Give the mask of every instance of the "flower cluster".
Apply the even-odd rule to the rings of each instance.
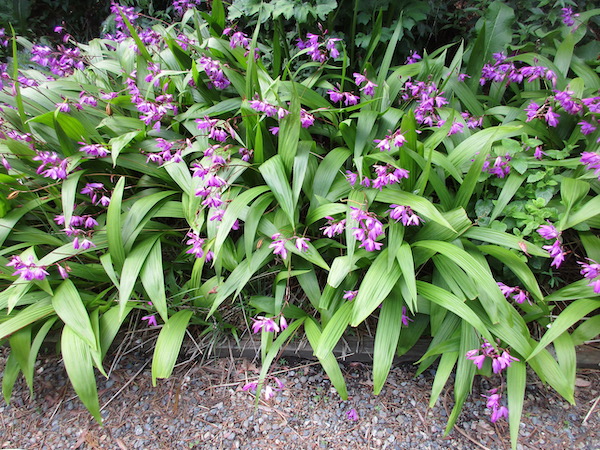
[[[93,229],[99,224],[91,215],[82,215],[84,216],[73,215],[70,220],[70,222],[63,230],[66,235],[70,237],[74,237],[73,244],[73,248],[77,250],[86,250],[97,246],[90,240],[93,233]],[[54,220],[59,225],[65,225],[65,217],[62,215],[57,215]],[[83,240],[78,239],[83,235]],[[77,227],[83,227],[81,228],[75,228]]]
[[[409,79],[405,82],[401,95],[401,99],[406,102],[415,101],[417,105],[414,110],[415,118],[419,124],[431,127],[434,126],[440,127],[444,125],[445,121],[437,114],[436,109],[448,104],[448,100],[443,96],[444,92],[439,90],[436,84],[432,82],[427,83],[420,81],[414,82]],[[454,121],[448,134],[448,136],[463,131],[464,126],[462,123]]]
[[[592,281],[587,285],[593,288],[595,293],[600,294],[600,265],[595,261],[588,258],[589,263],[581,262],[577,262],[582,266],[580,274],[587,279]]]
[[[191,245],[192,247],[185,252],[188,254],[193,254],[197,258],[201,258],[206,256],[206,261],[211,261],[214,256],[214,252],[210,251],[205,252],[203,248],[204,242],[205,244],[205,239],[200,237],[197,233],[193,232],[188,232],[185,236],[189,238],[186,242],[186,245]]]
[[[492,164],[487,160],[483,163],[482,171],[487,172],[499,178],[503,178],[507,176],[510,171],[510,167],[509,162],[511,158],[509,154],[502,156],[497,156]]]
[[[405,143],[406,139],[400,129],[393,133],[385,136],[385,138],[381,140],[377,139],[373,141],[377,144],[377,148],[381,151],[390,151],[392,145],[398,148],[402,147]]]
[[[281,107],[278,107],[264,101],[262,101],[256,96],[253,100],[249,102],[250,107],[256,111],[264,113],[268,117],[275,117],[276,115],[279,120],[281,120],[291,112],[286,109]]]
[[[178,110],[172,94],[163,94],[159,95],[153,100],[148,99],[141,95],[141,93],[136,83],[137,74],[134,70],[126,80],[126,84],[131,97],[131,102],[136,106],[137,110],[141,113],[140,118],[146,125],[151,125],[155,130],[159,130],[161,125],[161,121],[170,111],[174,114],[177,114]],[[167,84],[163,87],[166,88]]]
[[[227,161],[219,150],[222,150],[221,146],[217,144],[207,148],[204,152],[204,156],[211,159],[211,166],[205,167],[200,163],[196,163],[192,164],[191,169],[193,173],[193,177],[198,177],[203,181],[203,185],[196,190],[195,195],[204,198],[202,206],[214,208],[218,208],[225,203],[221,198],[221,194],[228,185],[228,182],[218,174],[219,170],[225,166],[231,157],[227,154]],[[211,220],[221,220],[224,211],[212,217]],[[237,220],[232,229],[238,229]]]
[[[269,400],[271,398],[275,395],[275,391],[282,391],[285,387],[284,383],[278,378],[274,376],[268,377],[276,383],[274,388],[267,384],[262,391],[264,396],[265,400]],[[243,391],[250,391],[254,392],[257,390],[259,383],[257,382],[247,382],[242,388]]]
[[[596,152],[582,152],[580,162],[585,165],[588,170],[594,170],[594,174],[600,181],[600,154]]]
[[[173,0],[173,9],[179,16],[183,16],[186,11],[193,8],[198,7],[201,3],[202,0]]]
[[[257,319],[252,318],[253,323],[252,326],[252,330],[254,334],[261,332],[279,332],[284,330],[288,327],[288,323],[282,314],[279,319],[279,326],[272,318],[268,318],[263,316],[257,316]]]
[[[375,94],[375,89],[378,85],[367,79],[366,74],[366,70],[362,73],[364,74],[356,73],[353,74],[355,81],[355,85],[359,86],[359,90],[365,94],[365,95],[373,97]]]
[[[307,34],[307,39],[304,41],[299,38],[297,40],[297,48],[301,50],[306,50],[306,52],[311,58],[315,62],[323,63],[330,58],[336,59],[340,54],[335,44],[342,39],[338,38],[332,38],[326,36],[327,31],[321,29],[322,34],[318,35],[310,33]]]
[[[5,28],[0,28],[0,47],[7,47],[8,45],[8,38],[6,35]]]
[[[94,158],[102,158],[107,156],[111,152],[102,145],[100,144],[88,144],[81,142],[78,143],[82,145],[78,151],[83,152],[88,156]]]
[[[171,161],[175,163],[183,161],[181,154],[183,149],[179,148],[173,152],[172,151],[176,143],[172,141],[168,141],[162,138],[155,138],[156,146],[160,151],[147,154],[147,162],[151,161],[160,165],[164,164]]]
[[[41,163],[36,172],[42,176],[56,180],[61,179],[66,179],[68,174],[67,171],[67,167],[69,162],[68,159],[61,159],[59,155],[55,152],[49,151],[38,151],[36,155],[31,160],[42,162]]]
[[[84,187],[80,192],[81,194],[86,195],[90,197],[92,203],[95,205],[101,204],[102,206],[107,207],[110,203],[110,198],[106,195],[107,191],[103,183],[99,183],[87,183]]]
[[[295,240],[295,246],[299,252],[306,252],[309,248],[308,243],[310,240],[309,238],[303,237],[294,236],[290,238],[282,238],[281,233],[276,233],[271,236],[272,242],[268,247],[273,249],[273,254],[278,255],[283,259],[287,258],[288,252],[285,247],[285,243],[289,240]]]
[[[401,205],[391,204],[389,212],[390,218],[400,222],[405,226],[418,225],[423,221],[418,215],[414,213],[410,207],[405,205]]]
[[[337,221],[331,216],[326,216],[327,221],[327,225],[320,230],[323,230],[323,234],[328,237],[331,238],[342,233],[345,229],[346,220],[344,219]]]
[[[201,130],[208,130],[208,136],[209,138],[219,142],[225,142],[230,135],[231,131],[229,125],[225,122],[221,121],[217,119],[212,119],[206,116],[202,119],[196,119],[195,121],[197,124],[197,128]]]
[[[27,281],[36,280],[44,280],[47,275],[49,275],[46,270],[46,266],[39,266],[34,263],[33,256],[29,256],[27,262],[24,262],[18,255],[14,255],[10,257],[10,261],[5,265],[9,267],[14,267],[15,271],[12,275],[17,276]]]
[[[368,212],[356,207],[351,207],[351,218],[358,223],[358,227],[354,227],[353,235],[360,243],[359,248],[364,248],[368,251],[377,251],[381,249],[383,244],[375,241],[383,234],[383,224],[379,221],[374,213]]]
[[[507,56],[503,53],[493,53],[494,64],[486,63],[482,69],[482,75],[479,82],[482,86],[488,82],[511,82],[520,83],[525,80],[529,82],[538,79],[546,79],[555,85],[557,80],[556,75],[553,71],[542,66],[526,66],[519,68],[511,61],[507,61]]]
[[[549,126],[556,127],[558,124],[559,114],[553,111],[553,107],[549,105],[548,102],[540,106],[540,105],[535,102],[531,102],[525,109],[527,122],[537,119],[544,120]]]
[[[76,69],[80,70],[84,70],[85,66],[82,56],[78,48],[68,48],[60,44],[55,52],[51,47],[40,45],[34,45],[31,50],[31,61],[45,67],[48,67],[52,73],[60,77],[64,77],[73,74]]]
[[[508,286],[501,282],[497,282],[498,286],[503,294],[507,299],[511,298],[518,303],[521,304],[527,301],[531,303],[528,292],[524,290],[517,286],[513,287]]]
[[[488,399],[487,402],[486,407],[492,410],[492,413],[490,419],[493,424],[498,420],[503,417],[508,419],[508,409],[504,406],[500,404],[501,395],[497,393],[499,389],[495,388],[494,389],[488,390],[489,396],[483,394],[482,396]]]
[[[561,265],[564,260],[565,252],[562,247],[560,239],[561,232],[560,232],[550,223],[547,225],[542,225],[537,231],[541,237],[547,240],[555,239],[552,245],[546,245],[542,247],[544,249],[548,251],[550,255],[553,259],[551,266],[557,268]]]
[[[356,105],[360,102],[360,97],[350,92],[342,92],[339,87],[335,87],[327,91],[331,101],[335,103],[343,102],[345,106],[351,106]]]
[[[198,62],[208,76],[209,80],[208,86],[210,87],[213,86],[218,89],[222,90],[226,88],[230,85],[230,82],[224,74],[221,68],[219,61],[217,61],[203,55]]]
[[[561,9],[561,13],[562,21],[565,26],[572,27],[575,23],[574,17],[575,18],[579,16],[579,14],[574,14],[572,8],[570,7],[565,7]]]
[[[519,361],[518,359],[511,356],[507,349],[496,348],[489,342],[484,340],[484,342],[480,348],[468,351],[466,354],[466,358],[472,360],[478,369],[482,369],[484,363],[487,357],[492,360],[492,368],[494,373],[498,374],[511,365],[515,361]]]
[[[405,62],[405,65],[413,64],[421,60],[423,58],[415,51],[411,51],[410,55],[407,58]]]

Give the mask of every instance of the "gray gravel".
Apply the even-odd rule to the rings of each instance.
[[[452,392],[445,392],[432,410],[427,407],[433,370],[415,378],[415,366],[404,364],[393,368],[386,386],[379,396],[373,396],[369,366],[358,363],[341,364],[347,381],[350,398],[342,402],[319,366],[309,361],[281,361],[272,368],[287,387],[269,400],[255,404],[253,394],[242,390],[242,386],[257,375],[258,364],[245,360],[223,359],[200,362],[188,362],[178,366],[172,378],[160,381],[156,388],[152,387],[149,364],[136,376],[151,356],[141,352],[131,352],[117,362],[108,381],[100,376],[98,382],[104,427],[96,424],[73,393],[60,360],[49,356],[38,363],[36,375],[36,398],[32,400],[22,380],[17,383],[11,405],[0,405],[0,444],[2,448],[45,449],[69,448],[94,449],[237,448],[250,449],[387,448],[391,449],[510,448],[507,422],[490,423],[482,395],[490,386],[490,380],[478,379],[456,427],[448,437],[444,437],[445,420],[452,407]],[[593,408],[593,403],[599,396],[600,371],[586,370],[578,373],[577,406],[569,405],[550,389],[533,380],[527,389],[519,448],[530,449],[600,449],[600,407]],[[349,420],[347,414],[352,409],[356,409],[358,420]],[[0,371],[4,366],[5,348],[0,353]]]

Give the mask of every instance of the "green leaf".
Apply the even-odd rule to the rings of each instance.
[[[580,207],[576,212],[572,213],[561,220],[560,224],[562,230],[566,229],[571,228],[596,216],[600,215],[600,196],[595,196],[590,200]]]
[[[504,266],[511,270],[523,283],[525,287],[533,296],[537,301],[542,302],[544,298],[535,276],[528,265],[524,262],[514,253],[507,249],[493,245],[481,245],[477,248],[502,262]]]
[[[153,355],[152,370],[152,384],[156,387],[157,378],[166,378],[170,377],[177,359],[188,323],[192,315],[192,311],[188,310],[182,310],[171,316],[165,323],[158,337]]]
[[[442,354],[436,370],[435,377],[432,386],[429,404],[429,408],[433,408],[447,382],[450,375],[456,364],[459,355],[458,351],[447,351]]]
[[[143,130],[136,130],[118,136],[110,139],[109,144],[111,148],[111,156],[113,163],[113,167],[116,167],[118,157],[123,149],[131,143],[131,142],[144,134]]]
[[[477,226],[471,228],[464,233],[463,237],[475,240],[487,242],[501,246],[523,251],[524,250],[529,254],[535,256],[548,257],[548,252],[536,245],[530,243],[522,239],[511,234],[496,230]]]
[[[342,400],[347,400],[348,395],[345,381],[339,365],[333,353],[330,352],[322,358],[319,358],[319,361]],[[314,320],[315,319],[309,318],[304,322],[304,327],[306,335],[312,348],[315,349],[321,341],[322,334]]]
[[[487,327],[476,312],[475,312],[466,304],[453,294],[444,289],[426,282],[420,280],[416,282],[418,291],[420,295],[433,302],[452,312],[470,324],[489,342],[493,342],[494,340]]]
[[[282,159],[279,155],[275,155],[260,166],[259,169],[266,183],[275,197],[279,205],[289,220],[290,225],[294,228],[295,224],[295,205],[293,201],[293,197],[289,182],[286,176],[284,166]]]
[[[354,306],[351,323],[354,328],[366,319],[385,299],[391,291],[401,275],[401,271],[399,267],[395,262],[390,266],[387,258],[388,249],[384,249],[377,257],[369,268],[358,290],[358,294],[353,302]]]
[[[124,262],[120,280],[119,293],[119,304],[122,318],[125,314],[126,306],[129,301],[140,272],[156,242],[161,236],[155,236],[148,238],[135,246],[127,257]]]
[[[416,277],[412,249],[408,243],[404,242],[398,249],[396,256],[397,261],[402,273],[402,277],[406,285],[409,295],[404,298],[410,311],[414,313],[417,309],[417,298]]]
[[[67,373],[75,391],[83,403],[98,423],[102,424],[102,416],[101,418],[96,382],[93,366],[91,352],[89,346],[80,338],[78,333],[66,324],[62,332],[61,345],[61,351],[64,363]]]
[[[0,340],[4,339],[13,333],[49,315],[54,313],[54,308],[52,304],[50,296],[47,296],[21,310],[12,317],[0,324]]]
[[[534,358],[540,351],[546,347],[572,326],[574,324],[590,312],[600,307],[600,300],[588,299],[580,299],[571,303],[563,310],[552,324],[550,328],[544,335],[538,344],[528,356],[528,360]]]
[[[396,293],[383,302],[383,305],[379,316],[373,351],[373,391],[375,395],[379,394],[384,385],[390,370],[396,350],[402,327],[402,310],[403,304],[401,296]]]
[[[519,188],[522,184],[525,179],[525,176],[512,171],[507,178],[501,190],[497,200],[495,202],[494,208],[490,216],[490,221],[492,221],[498,217],[504,210]]]
[[[317,358],[322,359],[326,358],[328,354],[330,354],[347,328],[351,318],[354,306],[353,302],[346,302],[339,307],[331,319],[324,328],[314,353]]]
[[[97,350],[96,337],[94,332],[86,309],[80,296],[77,288],[71,280],[67,279],[62,282],[60,286],[56,289],[54,296],[52,298],[52,305],[57,314],[65,324],[69,326],[72,331],[78,335],[80,339],[88,345],[93,350]]]
[[[493,323],[498,322],[500,318],[499,312],[505,309],[506,301],[497,284],[488,269],[484,267],[472,256],[464,250],[450,243],[442,241],[424,240],[413,243],[413,248],[426,248],[432,251],[441,253],[452,260],[464,270],[475,283],[479,291],[479,297],[486,310],[488,315]]]
[[[69,174],[66,180],[63,181],[61,191],[64,222],[64,224],[70,224],[72,215],[75,208],[75,197],[77,193],[77,185],[81,176],[86,172],[82,171],[77,171],[77,172]]]
[[[334,180],[346,160],[350,157],[351,153],[349,149],[342,147],[338,147],[328,152],[324,159],[320,162],[314,177],[313,186],[313,193],[314,197],[318,196],[326,198],[329,193]]]
[[[140,278],[145,289],[152,304],[165,322],[168,320],[163,263],[161,243],[160,239],[157,239],[147,256],[140,272]]]
[[[509,420],[511,443],[513,449],[517,448],[519,432],[525,394],[526,382],[526,364],[521,361],[513,361],[511,365],[507,369],[507,393],[509,416]]]
[[[121,177],[117,183],[113,192],[110,203],[107,210],[106,221],[106,229],[108,242],[108,246],[112,261],[119,271],[122,267],[125,259],[125,254],[122,236],[121,207],[125,181],[125,177]]]
[[[231,228],[236,220],[243,217],[243,213],[250,202],[260,195],[269,190],[268,186],[255,186],[241,193],[234,198],[232,202],[228,205],[217,232],[213,249],[213,250],[217,257],[225,240],[231,232]],[[249,235],[250,246],[252,246],[254,240],[254,236],[250,239]]]
[[[103,359],[106,355],[114,339],[121,328],[122,324],[129,313],[133,308],[131,305],[126,307],[125,315],[122,318],[119,306],[114,306],[104,313],[101,316],[99,320],[99,328],[100,344],[101,358]]]
[[[15,355],[9,354],[6,360],[2,376],[2,391],[4,399],[7,404],[10,404],[10,399],[12,395],[13,388],[16,381],[20,372],[20,368]]]
[[[28,327],[21,329],[12,334],[9,340],[12,357],[13,355],[25,377],[26,383],[29,388],[31,397],[33,394],[33,365],[30,364],[30,359],[29,359],[31,344],[31,327]]]

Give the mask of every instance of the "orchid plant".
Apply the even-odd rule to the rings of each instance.
[[[507,394],[506,407],[499,388],[487,395],[492,421],[508,418],[516,447],[527,366],[571,403],[575,378],[575,346],[596,334],[597,315],[571,330],[584,317],[600,306],[600,241],[592,230],[600,226],[598,129],[600,77],[576,49],[597,10],[571,14],[543,54],[511,48],[512,9],[497,1],[490,6],[475,42],[452,44],[430,54],[412,53],[403,65],[391,66],[403,28],[399,22],[377,68],[364,61],[362,72],[346,73],[348,51],[341,40],[323,29],[300,36],[290,57],[261,39],[261,20],[250,35],[226,22],[223,2],[212,1],[212,14],[196,11],[197,2],[174,2],[181,21],[140,28],[135,8],[112,5],[117,33],[80,45],[68,38],[56,49],[12,37],[12,68],[5,64],[0,75],[0,150],[3,166],[0,229],[0,275],[7,282],[0,295],[0,336],[12,347],[2,382],[6,401],[20,371],[33,392],[33,362],[48,333],[60,332],[63,361],[75,390],[97,421],[101,421],[93,368],[104,374],[103,359],[127,317],[160,329],[152,364],[153,382],[171,375],[188,326],[261,334],[263,368],[258,379],[243,388],[270,397],[285,386],[268,371],[283,344],[303,332],[342,399],[348,397],[343,376],[332,350],[349,328],[376,323],[373,371],[374,394],[382,391],[394,357],[406,353],[423,335],[433,338],[419,365],[419,373],[438,362],[430,403],[435,403],[453,370],[455,403],[446,432],[452,430],[477,374],[498,377]],[[532,180],[540,181],[552,168],[552,194],[534,198],[541,215],[508,228]],[[538,284],[539,274],[550,265],[558,270],[570,263],[583,277],[549,293]],[[227,323],[225,311],[251,312],[248,320]],[[28,50],[37,69],[18,61],[19,48]],[[478,215],[480,200],[494,201],[486,215]],[[533,333],[536,324],[547,330],[540,340]],[[560,314],[554,312],[556,302],[570,303]]]

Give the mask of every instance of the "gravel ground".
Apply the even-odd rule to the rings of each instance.
[[[256,449],[380,448],[415,449],[481,448],[498,449],[510,448],[507,423],[503,421],[491,424],[482,394],[490,387],[489,380],[478,378],[471,396],[457,424],[448,437],[444,437],[445,420],[452,406],[452,392],[445,391],[432,410],[427,405],[434,371],[415,377],[415,366],[404,364],[393,367],[386,386],[379,396],[372,395],[369,366],[361,363],[340,363],[348,384],[349,399],[342,402],[319,366],[311,361],[281,360],[272,367],[272,373],[285,383],[285,388],[268,401],[261,400],[255,408],[254,394],[242,390],[242,386],[258,375],[258,362],[228,358],[201,361],[197,358],[180,364],[170,379],[160,380],[157,387],[151,387],[150,350],[120,348],[117,355],[107,359],[107,368],[111,365],[110,379],[98,377],[98,385],[104,426],[100,426],[91,418],[72,390],[61,362],[55,357],[42,357],[36,368],[36,398],[31,399],[23,381],[17,381],[11,405],[0,404],[0,447],[30,449],[170,449],[191,448],[202,449],[233,448]],[[579,370],[575,406],[569,405],[550,389],[534,381],[528,384],[520,433],[519,449],[600,449],[600,370]],[[6,348],[0,350],[0,371],[4,367]],[[350,420],[347,413],[356,409],[357,420]]]

